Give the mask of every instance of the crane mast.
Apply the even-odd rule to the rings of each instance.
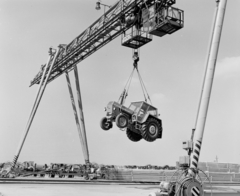
[[[56,62],[54,64],[48,80],[48,83],[52,81],[61,75],[65,72],[70,72],[80,62],[117,37],[127,30],[134,26],[133,23],[126,26],[122,25],[121,20],[122,16],[128,17],[132,14],[136,6],[140,6],[144,5],[147,7],[149,7],[155,3],[159,2],[162,8],[168,8],[175,4],[175,0],[121,0],[117,2],[97,20],[71,42],[68,45],[62,44],[59,45],[59,52],[56,58]],[[41,70],[34,78],[29,85],[39,84],[42,76]]]

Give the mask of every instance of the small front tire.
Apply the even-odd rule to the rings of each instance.
[[[110,127],[111,129],[113,125],[111,121],[108,121],[106,117],[103,117],[100,122],[100,127],[104,130],[106,131],[110,129]]]

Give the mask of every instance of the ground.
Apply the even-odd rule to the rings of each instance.
[[[68,183],[59,181],[60,182],[35,182],[31,183],[27,182],[6,182],[0,181],[0,196],[61,196],[80,196],[78,195],[94,196],[98,195],[99,196],[148,196],[152,192],[156,192],[158,189],[158,185],[144,184],[126,184],[116,183],[108,182],[110,183],[97,182],[91,183],[93,182],[73,182],[71,179]],[[225,185],[213,185],[213,196],[240,196],[240,184],[234,186],[230,185]],[[208,185],[205,189],[205,196],[211,196],[210,186]]]
[[[4,184],[0,184],[0,196],[38,196],[80,196],[78,195],[94,196],[98,195],[99,196],[118,196],[122,195],[133,196],[148,196],[149,193],[157,190],[158,186],[156,185],[119,185],[113,184],[115,185],[107,184],[88,184],[78,183],[74,184],[69,184]]]

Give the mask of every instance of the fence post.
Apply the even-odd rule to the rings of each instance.
[[[131,173],[132,181],[134,181],[133,172],[133,170],[131,170]]]

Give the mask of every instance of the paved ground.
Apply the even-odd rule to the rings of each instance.
[[[20,183],[21,182],[15,183],[9,182],[11,183],[2,182],[0,185],[0,196],[80,196],[125,196],[148,196],[150,192],[154,192],[158,190],[158,185],[150,185],[136,184],[128,185],[130,184],[96,183],[83,183],[79,182],[61,183],[62,182],[48,184],[38,183],[30,183],[26,182]],[[213,196],[240,196],[240,186],[215,186],[214,184],[213,191]],[[205,196],[210,196],[211,194],[210,187],[205,187]]]
[[[157,185],[119,185],[113,184],[115,185],[107,184],[85,184],[81,183],[69,184],[14,184],[10,183],[8,184],[0,184],[0,196],[57,196],[97,196],[121,196],[125,195],[130,196],[148,196],[150,192],[156,191],[158,187]]]
[[[208,196],[208,195],[210,196],[212,191],[213,195],[214,196],[214,195],[219,196],[240,196],[240,185],[213,185],[212,187],[209,185],[208,185],[204,187],[205,192],[204,196]]]

